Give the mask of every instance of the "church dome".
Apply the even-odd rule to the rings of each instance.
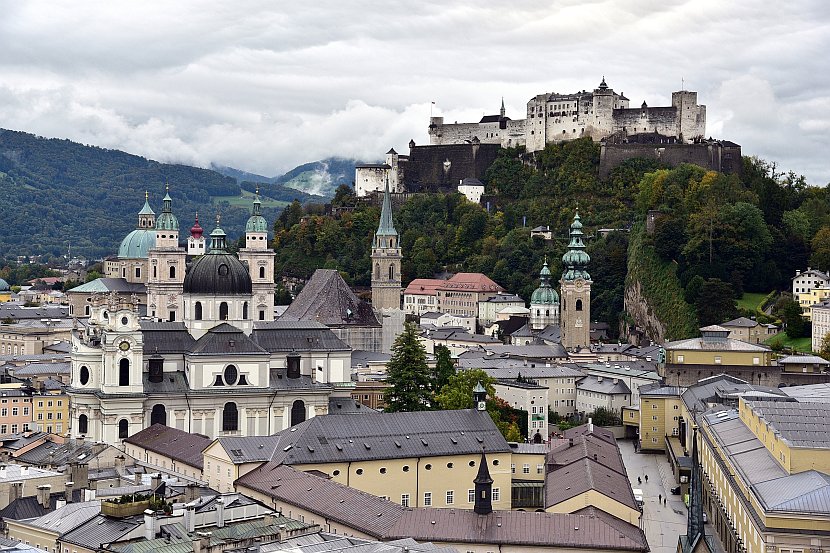
[[[209,253],[198,258],[189,267],[184,278],[183,293],[214,295],[239,295],[252,293],[252,281],[247,266],[240,261],[235,255],[228,253],[225,249],[225,233],[218,226],[211,234],[211,249]]]
[[[170,197],[168,192],[163,199],[163,207],[162,212],[156,220],[155,228],[158,230],[175,231],[179,230],[179,224],[177,219],[172,212],[172,198]]]
[[[191,236],[196,239],[198,239],[202,237],[204,231],[202,227],[200,226],[198,218],[198,213],[196,213],[195,221],[194,225],[190,229]]]
[[[155,247],[156,241],[156,234],[155,230],[143,229],[135,229],[128,234],[121,242],[118,252],[118,258],[127,259],[147,258],[149,250]]]
[[[532,305],[539,304],[559,304],[559,296],[555,289],[549,286],[546,287],[538,287],[533,293],[530,301]]]
[[[248,220],[246,226],[246,232],[252,232],[263,233],[268,231],[266,219],[261,214],[261,202],[259,198],[259,188],[257,188],[257,194],[255,197],[253,204],[253,211],[252,215]]]
[[[0,292],[5,292],[10,290],[11,288],[7,281],[3,280],[5,279],[0,278]]]

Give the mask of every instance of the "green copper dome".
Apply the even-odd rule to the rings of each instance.
[[[172,200],[168,192],[163,199],[163,207],[162,212],[156,220],[156,230],[165,230],[169,231],[174,230],[179,230],[179,225],[176,217],[172,212]]]
[[[562,278],[569,281],[581,279],[589,281],[591,277],[587,271],[587,266],[590,261],[590,256],[586,253],[584,244],[582,238],[584,234],[582,230],[583,226],[577,211],[571,225],[570,230],[570,242],[568,246],[568,250],[563,256],[562,260],[564,269]]]
[[[147,258],[149,250],[155,247],[156,241],[156,231],[147,229],[136,229],[129,233],[121,242],[118,252],[118,258],[125,259],[130,259]]]
[[[145,193],[145,203],[142,209],[140,210],[139,215],[155,215],[155,213],[152,209],[149,204],[148,195],[149,194]]]
[[[551,287],[549,282],[551,274],[546,259],[540,274],[541,285],[533,292],[531,298],[531,305],[541,304],[546,305],[559,304],[559,296],[555,289]]]
[[[265,219],[261,214],[261,202],[258,195],[258,190],[253,205],[253,210],[252,215],[248,220],[246,224],[246,232],[262,232],[267,233],[268,229],[267,223]]]

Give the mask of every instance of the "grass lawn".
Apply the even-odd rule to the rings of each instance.
[[[739,308],[754,311],[756,310],[767,295],[767,293],[744,293],[742,297],[736,302]]]
[[[792,348],[800,352],[811,353],[811,337],[804,337],[792,339],[787,336],[785,332],[782,332],[768,339],[764,343],[769,346],[774,341],[780,340],[781,344],[786,348]]]
[[[218,196],[212,198],[212,202],[215,204],[226,202],[230,205],[235,206],[250,207],[253,201],[255,194],[248,191],[242,190],[242,196]],[[278,201],[261,195],[260,199],[263,207],[268,208],[282,208],[290,204],[288,203],[290,202]]]

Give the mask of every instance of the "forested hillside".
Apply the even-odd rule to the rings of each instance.
[[[2,209],[0,249],[4,254],[22,255],[45,254],[49,256],[64,255],[71,244],[73,254],[96,258],[116,252],[121,239],[136,225],[136,214],[143,204],[145,191],[149,191],[152,208],[159,212],[166,182],[169,183],[175,213],[184,229],[188,230],[198,209],[203,226],[210,227],[217,211],[222,214],[222,225],[231,238],[240,237],[250,210],[250,197],[242,198],[239,183],[214,171],[173,164],[164,164],[118,151],[80,145],[67,140],[47,139],[21,132],[0,130],[0,194]],[[284,203],[265,200],[265,216],[273,220]],[[289,201],[296,197],[306,200],[304,195],[294,192],[285,197]]]
[[[606,181],[598,178],[599,147],[588,139],[550,145],[533,160],[519,150],[504,149],[485,177],[491,210],[468,202],[459,194],[414,195],[393,214],[404,252],[404,284],[416,277],[430,277],[440,270],[484,272],[507,289],[529,299],[545,255],[554,274],[560,274],[569,223],[577,206],[588,233],[589,270],[594,281],[592,306],[594,319],[606,321],[615,329],[623,315],[623,291],[629,266],[644,260],[627,258],[631,253],[640,256],[646,247],[655,262],[672,269],[662,274],[673,282],[654,288],[654,293],[671,290],[664,304],[689,315],[672,326],[679,335],[694,331],[699,316],[705,322],[727,311],[712,313],[717,305],[705,303],[701,312],[699,298],[728,294],[728,307],[735,311],[732,299],[745,291],[786,290],[795,269],[811,264],[830,269],[830,199],[826,188],[809,187],[794,175],[778,175],[762,160],[745,158],[743,177],[728,176],[689,166],[668,170],[651,161],[631,160],[614,170]],[[283,212],[274,225],[278,275],[308,278],[316,267],[337,268],[355,285],[370,285],[370,244],[379,216],[378,208],[361,204],[339,217],[329,217],[294,203]],[[611,232],[605,239],[597,236],[599,228],[628,229],[642,222],[649,208],[663,212],[654,236],[638,235],[637,249],[629,249],[629,232]],[[529,237],[531,227],[550,224],[557,237],[551,242]],[[355,205],[355,200],[346,188],[339,189],[334,205]]]

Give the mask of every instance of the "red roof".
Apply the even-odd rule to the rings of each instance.
[[[504,289],[485,275],[481,273],[457,273],[447,281],[442,281],[442,285],[437,288],[439,290],[446,290],[450,291],[462,289],[477,292],[493,292],[504,291]]]
[[[40,281],[47,285],[53,285],[60,282],[63,282],[64,279],[61,277],[41,277],[39,278],[31,279],[26,283],[33,285]]]
[[[436,296],[438,288],[447,282],[447,281],[439,279],[415,279],[409,283],[403,294],[426,295]]]

